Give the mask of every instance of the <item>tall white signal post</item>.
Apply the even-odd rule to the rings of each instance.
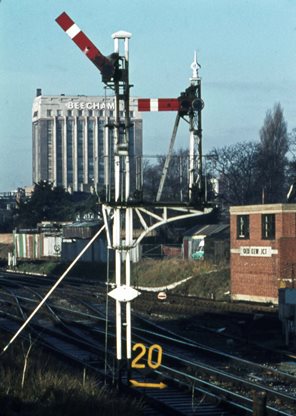
[[[128,69],[129,61],[129,41],[131,34],[127,32],[121,31],[113,34],[114,44],[114,53],[119,56],[118,61],[119,64],[117,68],[118,74],[114,81],[115,103],[114,146],[114,177],[115,195],[113,207],[110,206],[111,198],[102,206],[109,244],[115,251],[115,278],[116,288],[108,294],[115,299],[116,305],[116,352],[118,361],[123,358],[122,343],[123,338],[122,333],[123,322],[122,317],[122,305],[125,305],[125,320],[126,358],[131,360],[131,300],[135,298],[139,293],[131,287],[131,262],[130,255],[133,244],[133,220],[132,209],[128,203],[130,196],[130,168],[129,145],[130,115],[129,106],[129,73]],[[109,232],[109,216],[113,209],[113,238],[111,244],[111,236]],[[123,125],[119,115],[119,108],[121,108],[121,101],[124,109],[124,122]],[[124,53],[120,56],[120,43],[123,43]],[[125,253],[125,270],[122,269],[123,261],[123,253]],[[122,277],[125,273],[125,280],[124,285]],[[104,159],[109,162],[109,156]],[[124,232],[124,239],[122,233],[122,225]],[[109,183],[108,187],[113,187]]]
[[[154,201],[146,201],[143,197],[142,180],[134,181],[136,185],[131,188],[131,176],[138,178],[143,174],[139,170],[131,172],[131,168],[136,169],[136,164],[131,164],[129,133],[131,126],[129,106],[130,95],[129,72],[129,42],[131,34],[124,31],[117,32],[112,35],[114,42],[114,52],[108,57],[104,56],[66,13],[62,13],[56,21],[74,42],[101,72],[103,82],[115,93],[115,124],[106,126],[105,161],[105,196],[101,198],[103,217],[107,235],[108,247],[115,251],[115,288],[108,295],[115,299],[116,309],[116,354],[119,370],[121,366],[122,359],[126,359],[128,363],[132,357],[131,316],[131,301],[140,294],[137,290],[131,286],[131,252],[148,233],[160,226],[177,220],[207,214],[213,209],[205,205],[202,191],[201,114],[203,103],[200,90],[201,84],[198,72],[199,65],[195,53],[194,60],[191,66],[193,72],[189,87],[178,98],[168,99],[138,99],[138,111],[176,111],[177,114],[167,158],[165,162],[157,195]],[[189,176],[186,200],[169,202],[162,201],[162,193],[172,155],[173,147],[180,119],[185,120],[189,125]],[[113,153],[109,147],[107,135],[110,128],[114,131]],[[135,238],[133,225],[135,217],[142,228]],[[123,107],[124,113],[124,118],[120,117],[120,111]]]
[[[204,215],[212,211],[212,207],[206,204],[202,182],[202,139],[201,114],[204,104],[201,98],[201,82],[198,72],[199,65],[195,54],[191,67],[192,73],[189,86],[178,98],[164,99],[138,99],[138,111],[175,111],[177,114],[170,142],[168,154],[164,164],[159,186],[155,200],[145,200],[143,193],[142,173],[137,163],[131,163],[131,153],[129,135],[131,126],[129,106],[130,99],[129,68],[129,42],[131,34],[124,31],[113,33],[114,51],[109,57],[104,56],[68,15],[64,12],[55,20],[101,73],[103,83],[114,92],[115,100],[115,117],[113,125],[105,125],[105,195],[101,199],[104,226],[97,233],[58,280],[12,338],[3,351],[6,351],[9,346],[24,329],[78,260],[105,227],[109,248],[115,251],[115,287],[108,295],[115,299],[116,309],[116,355],[119,371],[124,358],[128,366],[132,355],[131,303],[140,293],[131,286],[131,250],[138,246],[142,239],[153,230],[163,225],[177,220]],[[165,201],[162,195],[169,167],[179,123],[182,118],[189,126],[188,183],[186,196],[178,201]],[[114,131],[113,149],[109,148],[108,128]],[[141,226],[135,238],[133,225],[136,218]],[[160,365],[160,348],[159,349],[157,365]],[[130,380],[131,384],[141,386],[134,380]],[[119,116],[123,107],[124,118]],[[150,368],[156,368],[154,363]],[[133,186],[130,185],[133,177]]]

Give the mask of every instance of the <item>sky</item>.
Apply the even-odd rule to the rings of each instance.
[[[295,109],[296,73],[296,0],[182,0],[39,0],[0,0],[0,137],[1,141],[0,164],[0,192],[12,191],[17,188],[32,184],[32,104],[38,88],[42,88],[43,95],[105,95],[100,73],[54,21],[65,10],[105,56],[113,52],[113,41],[111,35],[120,29],[133,33],[130,42],[130,81],[133,85],[131,95],[143,98],[175,98],[189,86],[194,49],[197,53],[202,83],[202,95],[205,105],[202,116],[203,138],[203,151],[205,155],[215,147],[221,147],[245,141],[257,141],[267,111],[279,102],[282,106],[289,131],[296,127]],[[175,113],[143,113],[143,142],[145,155],[163,154],[167,152],[175,118]],[[180,125],[176,141],[176,147],[188,148],[189,139],[188,127],[185,122]]]

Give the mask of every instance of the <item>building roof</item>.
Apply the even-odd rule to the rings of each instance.
[[[215,234],[218,234],[226,231],[230,228],[230,224],[214,224],[202,225],[198,225],[193,227],[185,232],[184,236],[189,237],[187,236],[200,235],[211,236]]]
[[[239,215],[247,214],[262,213],[271,213],[292,212],[296,212],[296,204],[292,203],[286,203],[284,204],[280,203],[276,203],[274,204],[266,204],[250,205],[234,206],[230,207],[230,214]]]
[[[92,238],[102,225],[102,223],[98,221],[85,221],[81,222],[77,222],[67,225],[63,228],[63,234],[64,238],[74,238],[87,239]]]

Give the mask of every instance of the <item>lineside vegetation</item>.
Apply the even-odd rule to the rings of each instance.
[[[132,284],[136,286],[157,287],[169,286],[174,283],[179,282],[191,276],[192,278],[172,289],[173,293],[178,293],[183,295],[196,296],[212,299],[221,300],[227,300],[229,297],[228,293],[230,286],[230,272],[228,263],[216,265],[210,262],[202,261],[193,261],[171,258],[172,259],[158,260],[146,259],[133,265],[132,276]]]
[[[59,361],[42,349],[33,345],[27,358],[27,367],[25,366],[26,354],[31,344],[22,340],[10,347],[0,358],[0,410],[1,416],[14,416],[18,415],[27,416],[79,416],[83,415],[92,416],[113,416],[143,415],[141,402],[126,397],[122,398],[113,390],[97,380],[93,374],[84,373],[82,369],[74,368],[69,364]],[[8,335],[1,333],[1,347],[3,347],[9,339]]]

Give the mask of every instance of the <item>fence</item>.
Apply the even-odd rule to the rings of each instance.
[[[182,244],[142,244],[141,247],[141,255],[142,259],[147,258],[161,259],[162,258],[172,258],[170,257],[179,258],[183,258],[183,249]]]

